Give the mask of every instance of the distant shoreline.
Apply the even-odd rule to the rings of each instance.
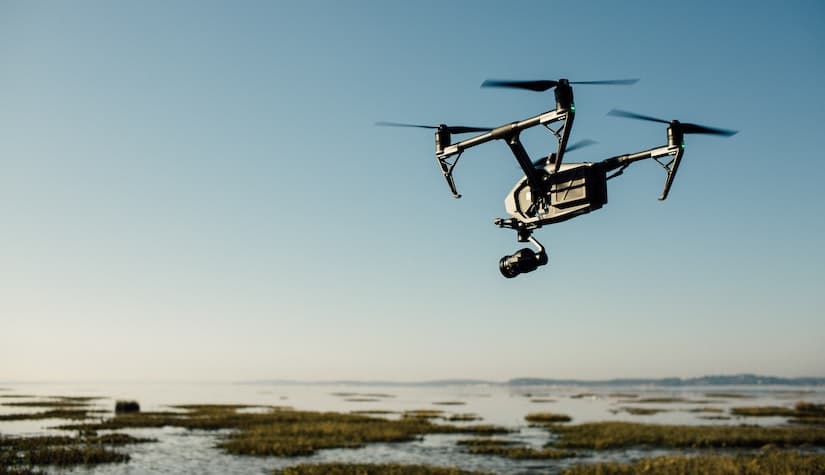
[[[735,375],[714,375],[686,378],[671,377],[661,378],[619,378],[600,380],[542,378],[532,377],[513,378],[506,381],[499,381],[461,378],[415,381],[365,380],[312,380],[266,379],[233,381],[205,380],[200,381],[162,380],[59,380],[52,381],[42,380],[0,380],[0,392],[3,385],[28,384],[37,385],[68,384],[174,384],[275,385],[294,386],[298,385],[317,386],[371,386],[406,387],[478,386],[516,387],[533,386],[621,387],[640,386],[667,388],[710,386],[825,386],[825,377],[784,377],[749,374],[737,374]]]
[[[818,386],[825,385],[825,377],[798,377],[790,378],[749,374],[717,375],[688,378],[621,378],[602,380],[556,379],[548,378],[515,378],[504,382],[472,379],[451,379],[411,382],[342,380],[324,381],[270,380],[256,380],[239,382],[239,384],[323,385],[378,386],[471,386],[480,385],[503,386],[648,386],[662,387],[751,385],[762,386]]]

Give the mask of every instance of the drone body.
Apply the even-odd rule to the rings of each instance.
[[[576,83],[561,79],[557,81],[510,81],[488,80],[481,87],[503,87],[543,91],[554,88],[556,109],[522,120],[509,123],[493,129],[487,128],[439,125],[431,126],[381,122],[376,125],[416,127],[435,129],[435,150],[437,160],[453,196],[460,199],[453,177],[453,171],[464,150],[495,140],[502,140],[507,144],[525,175],[505,197],[505,210],[512,218],[494,220],[496,226],[516,230],[518,242],[530,242],[537,248],[537,252],[525,247],[512,255],[502,257],[499,263],[500,272],[508,278],[532,271],[549,262],[544,247],[531,235],[535,230],[547,225],[565,221],[601,208],[607,203],[607,181],[620,175],[632,163],[649,158],[658,162],[667,172],[664,189],[659,199],[666,199],[684,153],[684,134],[704,134],[730,136],[737,132],[675,121],[669,121],[619,110],[609,111],[611,115],[667,124],[667,141],[665,145],[633,153],[611,157],[595,163],[563,163],[564,152],[595,142],[585,141],[567,145],[575,115],[575,108],[571,84],[593,84],[626,85],[636,83],[637,79],[580,82]],[[548,130],[557,140],[559,146],[546,158],[532,161],[521,143],[519,136],[522,131],[540,125]],[[452,144],[452,134],[484,133]]]
[[[506,212],[523,225],[538,227],[564,221],[600,208],[607,203],[607,190],[605,168],[599,163],[565,163],[555,172],[550,168],[555,166],[549,163],[544,169],[548,187],[546,200],[536,200],[526,178],[521,179],[506,197],[504,202]]]

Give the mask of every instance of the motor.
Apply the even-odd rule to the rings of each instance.
[[[528,248],[524,248],[511,255],[502,257],[499,263],[499,268],[502,275],[507,278],[513,278],[521,274],[530,272],[548,263],[548,257],[542,248],[538,253]]]

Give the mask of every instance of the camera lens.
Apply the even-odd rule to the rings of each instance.
[[[546,263],[546,257],[542,260],[545,262],[540,262],[534,251],[528,248],[524,248],[511,255],[502,257],[499,264],[500,271],[503,276],[507,278],[512,278],[517,276],[522,273],[530,272],[534,270],[540,265]]]

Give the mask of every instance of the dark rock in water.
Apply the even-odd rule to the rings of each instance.
[[[135,413],[140,412],[140,407],[138,401],[131,401],[117,400],[115,407],[115,413]]]

